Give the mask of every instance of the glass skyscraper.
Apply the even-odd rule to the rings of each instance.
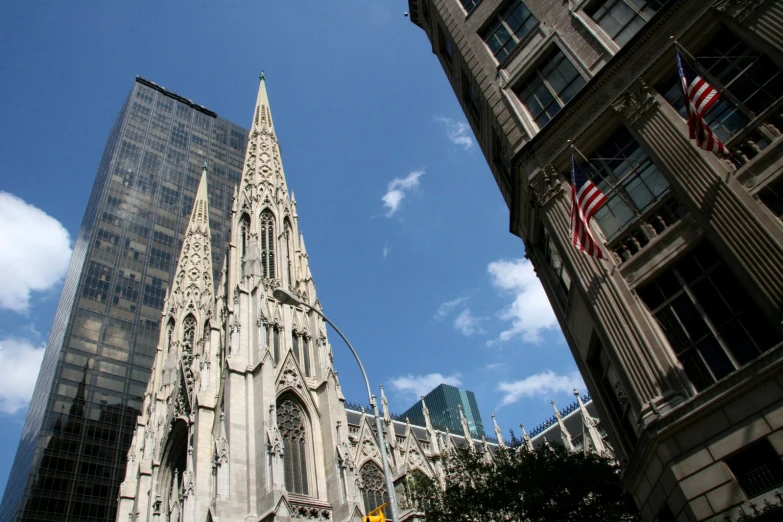
[[[480,437],[486,435],[474,393],[466,390],[461,390],[451,385],[441,384],[427,394],[424,398],[434,429],[448,430],[452,433],[459,434],[463,433],[458,408],[461,405],[468,424],[469,430],[472,436]],[[399,417],[403,419],[409,418],[412,423],[423,426],[425,422],[423,414],[421,401],[418,401]]]
[[[209,195],[214,277],[218,282],[230,224],[228,220],[234,186],[240,182],[248,131],[209,110],[138,76],[109,136],[74,249],[22,435],[0,508],[0,521],[106,521],[115,519],[118,486],[124,477],[126,455],[148,380],[158,340],[163,299],[174,271],[204,162],[209,164]]]

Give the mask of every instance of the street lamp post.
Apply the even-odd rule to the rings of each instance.
[[[377,403],[376,396],[372,394],[368,378],[357,352],[342,332],[326,316],[313,306],[303,302],[291,292],[282,288],[278,288],[274,290],[273,295],[277,300],[284,304],[295,306],[303,305],[318,315],[334,329],[348,346],[357,362],[364,379],[370,403],[373,409],[373,413],[375,417],[382,459],[383,468],[388,494],[392,522],[399,522],[398,510],[392,477],[387,457],[386,446],[382,422]]]

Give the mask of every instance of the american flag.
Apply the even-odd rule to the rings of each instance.
[[[603,259],[604,255],[601,248],[595,240],[589,227],[589,221],[596,212],[608,199],[584,173],[572,154],[571,179],[571,200],[570,229],[574,246],[586,254]]]
[[[728,153],[728,150],[718,138],[704,119],[704,117],[710,108],[720,97],[720,92],[695,73],[682,58],[678,50],[677,55],[677,64],[687,116],[690,139],[695,140],[698,147],[716,153]]]

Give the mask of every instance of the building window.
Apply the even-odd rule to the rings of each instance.
[[[638,439],[634,427],[635,423],[631,415],[629,401],[623,390],[618,376],[604,349],[600,340],[596,340],[595,346],[587,361],[588,366],[600,388],[600,392],[604,399],[604,403],[617,420],[622,431],[621,435],[631,447],[635,446]]]
[[[500,12],[482,32],[481,37],[489,47],[496,58],[501,61],[527,36],[538,23],[536,18],[521,0],[513,0],[507,5]]]
[[[477,126],[480,122],[479,103],[479,98],[476,85],[469,75],[463,71],[462,74],[462,82],[463,100],[468,110],[466,112],[473,120]]]
[[[460,0],[460,1],[462,5],[468,13],[472,12],[475,7],[479,4],[481,0]]]
[[[561,50],[553,45],[550,52],[546,53],[540,64],[514,91],[525,106],[539,128],[543,128],[574,96],[585,84],[585,80]]]
[[[724,460],[749,499],[783,485],[783,463],[777,452],[766,438],[746,447]]]
[[[301,341],[302,347],[302,358],[305,376],[311,377],[311,368],[309,346],[309,340],[307,336],[302,336]]]
[[[768,207],[771,212],[780,219],[783,220],[783,176],[779,176],[778,178],[765,186],[758,192],[758,196],[761,202]]]
[[[299,349],[299,338],[298,333],[294,331],[292,334],[292,349],[294,356],[297,360],[301,366],[302,363],[301,356]]]
[[[659,11],[668,0],[600,0],[590,5],[585,11],[619,46],[623,46],[646,24],[655,13]]]
[[[589,159],[589,167],[585,169],[586,173],[606,196],[609,200],[594,216],[606,238],[610,240],[670,191],[670,184],[625,127],[621,127],[598,148]]]
[[[247,214],[243,214],[240,220],[240,261],[244,261],[247,252],[247,248],[249,240],[250,226],[250,220]]]
[[[496,170],[500,175],[509,192],[512,188],[511,166],[508,155],[505,151],[504,141],[503,141],[499,132],[495,129],[493,129],[492,136],[492,163]]]
[[[307,451],[308,437],[305,415],[297,401],[291,398],[285,398],[277,404],[277,417],[278,427],[283,441],[284,457],[284,472],[286,489],[290,493],[308,495]]]
[[[388,501],[388,496],[384,476],[380,468],[372,462],[368,462],[361,468],[360,473],[363,485],[363,498],[366,511],[368,512],[380,506]]]
[[[783,73],[769,58],[749,46],[728,29],[724,28],[695,56],[701,74],[708,72],[706,79],[716,88],[726,90],[744,106],[739,108],[727,95],[722,95],[706,115],[705,119],[717,136],[725,143],[747,125],[754,114],[758,115],[777,101],[783,92]],[[662,88],[665,98],[686,118],[679,79],[675,77]]]
[[[567,302],[571,284],[571,279],[563,264],[562,260],[547,230],[542,225],[543,242],[543,246],[544,257],[547,264],[555,277],[555,280],[557,284],[555,289],[561,304],[565,305]]]
[[[280,360],[280,331],[278,326],[274,325],[272,328],[273,342],[273,357],[276,365]]]
[[[445,63],[451,68],[453,61],[453,44],[451,40],[445,33],[442,26],[438,25],[438,35],[439,47],[440,53],[443,58]]]
[[[694,386],[700,391],[767,351],[780,341],[780,335],[766,322],[762,313],[712,246],[705,241],[662,273],[650,285],[638,290],[638,294],[655,317]]]
[[[274,217],[270,212],[266,211],[261,214],[261,257],[263,274],[262,275],[271,279],[275,279],[275,250]]]

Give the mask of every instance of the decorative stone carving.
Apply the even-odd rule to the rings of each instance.
[[[628,89],[615,99],[612,105],[613,109],[617,111],[631,123],[635,122],[656,104],[652,91],[643,80],[639,79],[631,84]]]
[[[562,181],[559,174],[552,164],[548,164],[542,169],[540,174],[534,178],[533,182],[528,187],[533,196],[535,202],[538,207],[543,207],[564,191]]]
[[[716,10],[734,18],[741,22],[745,20],[759,7],[766,1],[764,0],[718,0],[713,4]]]
[[[364,455],[371,458],[378,456],[378,450],[375,444],[370,440],[367,439],[363,441],[361,450]]]

